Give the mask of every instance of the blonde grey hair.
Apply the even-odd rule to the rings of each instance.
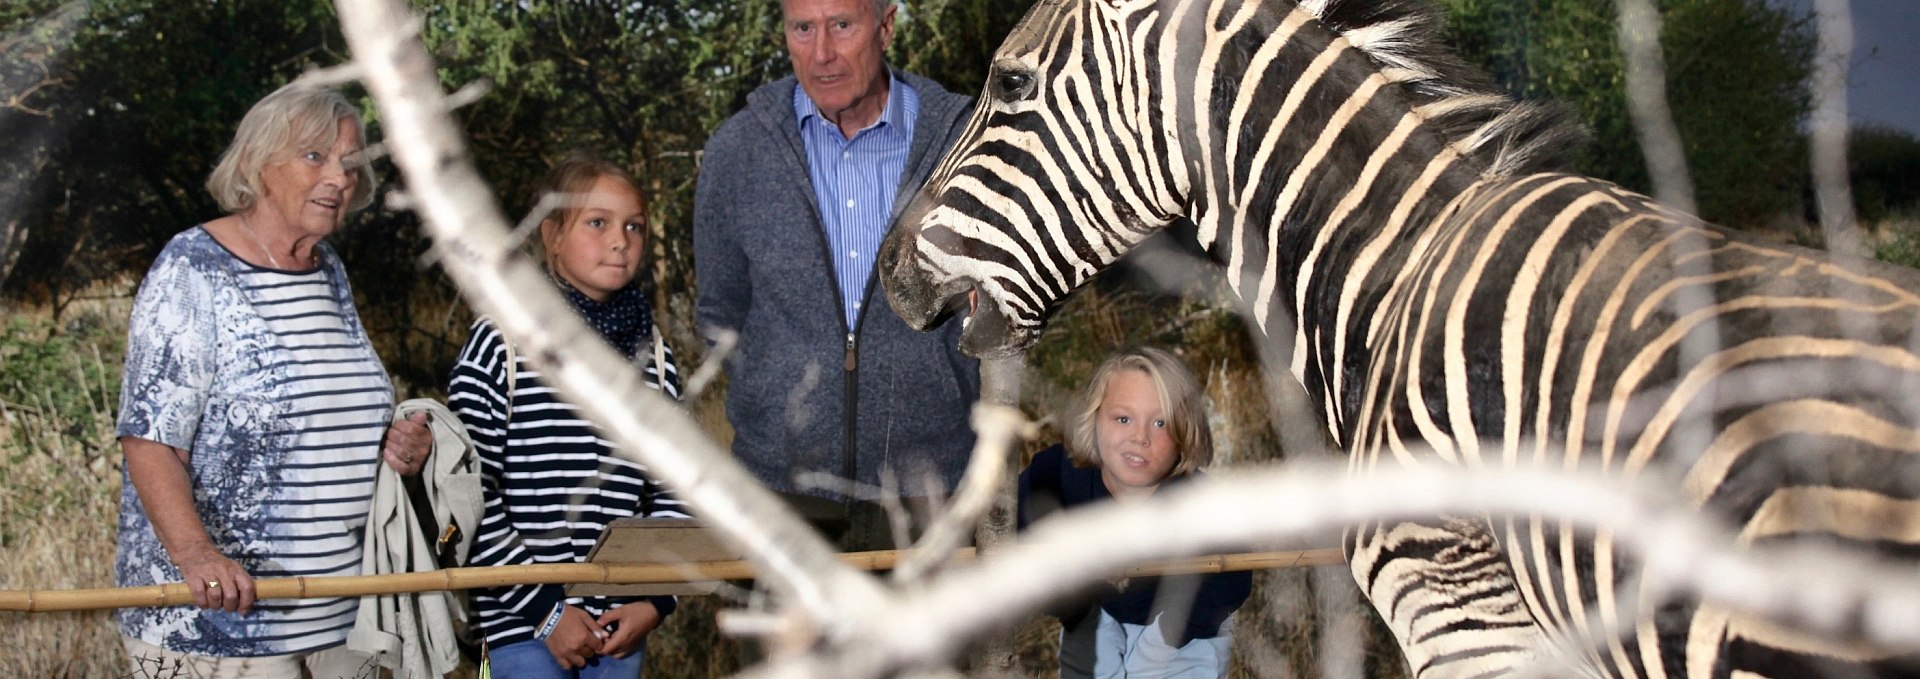
[[[206,188],[222,209],[231,214],[250,209],[262,194],[261,174],[266,165],[286,159],[301,149],[330,147],[337,140],[339,119],[350,120],[365,143],[365,127],[359,112],[342,94],[329,88],[293,83],[276,90],[256,103],[241,120],[230,146],[225,150],[206,183]],[[371,203],[376,183],[369,163],[347,162],[347,170],[359,178],[347,206],[357,211]]]
[[[1101,465],[1098,447],[1098,411],[1108,386],[1116,375],[1123,371],[1135,371],[1145,373],[1155,385],[1175,450],[1176,460],[1169,477],[1186,475],[1211,463],[1214,451],[1207,397],[1196,379],[1182,361],[1166,351],[1148,347],[1119,350],[1098,366],[1068,412],[1065,444],[1069,457],[1077,467],[1096,468]]]
[[[876,20],[884,19],[887,9],[897,5],[899,0],[868,0],[874,12]],[[781,0],[780,6],[783,13],[785,12],[785,8],[786,0]]]

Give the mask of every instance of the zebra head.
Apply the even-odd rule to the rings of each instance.
[[[1430,212],[1477,180],[1535,171],[1576,136],[1555,107],[1515,102],[1438,41],[1439,18],[1425,3],[1383,0],[1040,0],[1000,47],[970,126],[909,206],[880,253],[879,270],[897,314],[923,328],[964,307],[972,313],[961,349],[980,357],[1010,354],[1035,342],[1050,311],[1067,293],[1162,228],[1184,217],[1195,225],[1199,245],[1226,267],[1229,282],[1268,332],[1280,332],[1309,297],[1295,271],[1332,260],[1348,263],[1378,225]]]
[[[1165,32],[1151,29],[1156,0],[1039,0],[999,49],[969,127],[907,208],[882,247],[878,264],[889,299],[897,313],[914,326],[927,329],[953,311],[970,313],[960,348],[976,357],[1004,356],[1034,343],[1056,301],[1180,215],[1188,185],[1168,103],[1157,99],[1170,90],[1149,85],[1159,79],[1155,44]]]

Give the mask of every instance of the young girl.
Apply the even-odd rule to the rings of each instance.
[[[684,516],[682,505],[646,475],[645,468],[612,455],[607,440],[542,381],[542,375],[509,346],[487,318],[478,319],[451,375],[447,398],[468,429],[483,462],[484,513],[469,562],[475,566],[576,562],[585,559],[603,528],[614,519],[632,516]],[[540,223],[540,239],[551,280],[602,338],[629,358],[641,363],[649,383],[678,399],[677,371],[653,323],[649,301],[635,281],[646,241],[646,204],[632,175],[606,162],[576,157],[554,166],[536,195],[559,194],[573,199]],[[562,585],[524,585],[474,590],[473,603],[496,678],[637,678],[642,670],[644,638],[675,607],[672,597],[566,597]]]
[[[1179,360],[1161,349],[1141,348],[1120,351],[1107,359],[1096,370],[1066,417],[1066,442],[1040,452],[1020,476],[1020,524],[1022,528],[1049,511],[1109,500],[1128,502],[1148,497],[1164,486],[1186,481],[1212,460],[1213,450],[1205,397],[1194,377]],[[1251,574],[1241,572],[1196,576],[1121,579],[1099,593],[1097,602],[1059,612],[1062,624],[1061,677],[1152,675],[1158,677],[1223,677],[1227,674],[1231,631],[1226,623],[1251,592]],[[1163,580],[1171,596],[1157,601]]]

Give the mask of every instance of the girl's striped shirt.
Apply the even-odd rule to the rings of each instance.
[[[483,463],[484,516],[469,559],[473,566],[584,562],[602,531],[614,519],[635,516],[686,517],[683,505],[647,474],[644,466],[612,455],[610,443],[568,403],[542,381],[540,373],[515,351],[515,384],[508,390],[505,340],[486,318],[476,321],[452,373],[448,389],[449,404],[465,424]],[[562,585],[524,585],[474,590],[474,605],[481,630],[490,646],[497,647],[532,639],[538,626],[560,602],[579,606],[596,616],[636,598],[622,597],[566,597]],[[679,398],[679,376],[669,351],[663,365],[655,365],[652,344],[643,342],[638,352],[648,384]],[[675,607],[672,597],[650,597],[664,618]]]

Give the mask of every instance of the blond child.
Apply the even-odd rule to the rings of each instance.
[[[1182,361],[1159,349],[1139,348],[1117,352],[1097,368],[1064,419],[1066,441],[1038,454],[1020,476],[1020,524],[1022,528],[1048,511],[1108,501],[1130,502],[1149,497],[1162,488],[1191,479],[1212,460],[1213,447],[1205,395]],[[1231,638],[1230,617],[1250,594],[1251,576],[1245,572],[1161,578],[1132,578],[1110,583],[1092,603],[1058,612],[1062,623],[1061,677],[1225,677]],[[1171,596],[1160,602],[1162,588],[1170,591],[1193,592],[1191,597]]]

